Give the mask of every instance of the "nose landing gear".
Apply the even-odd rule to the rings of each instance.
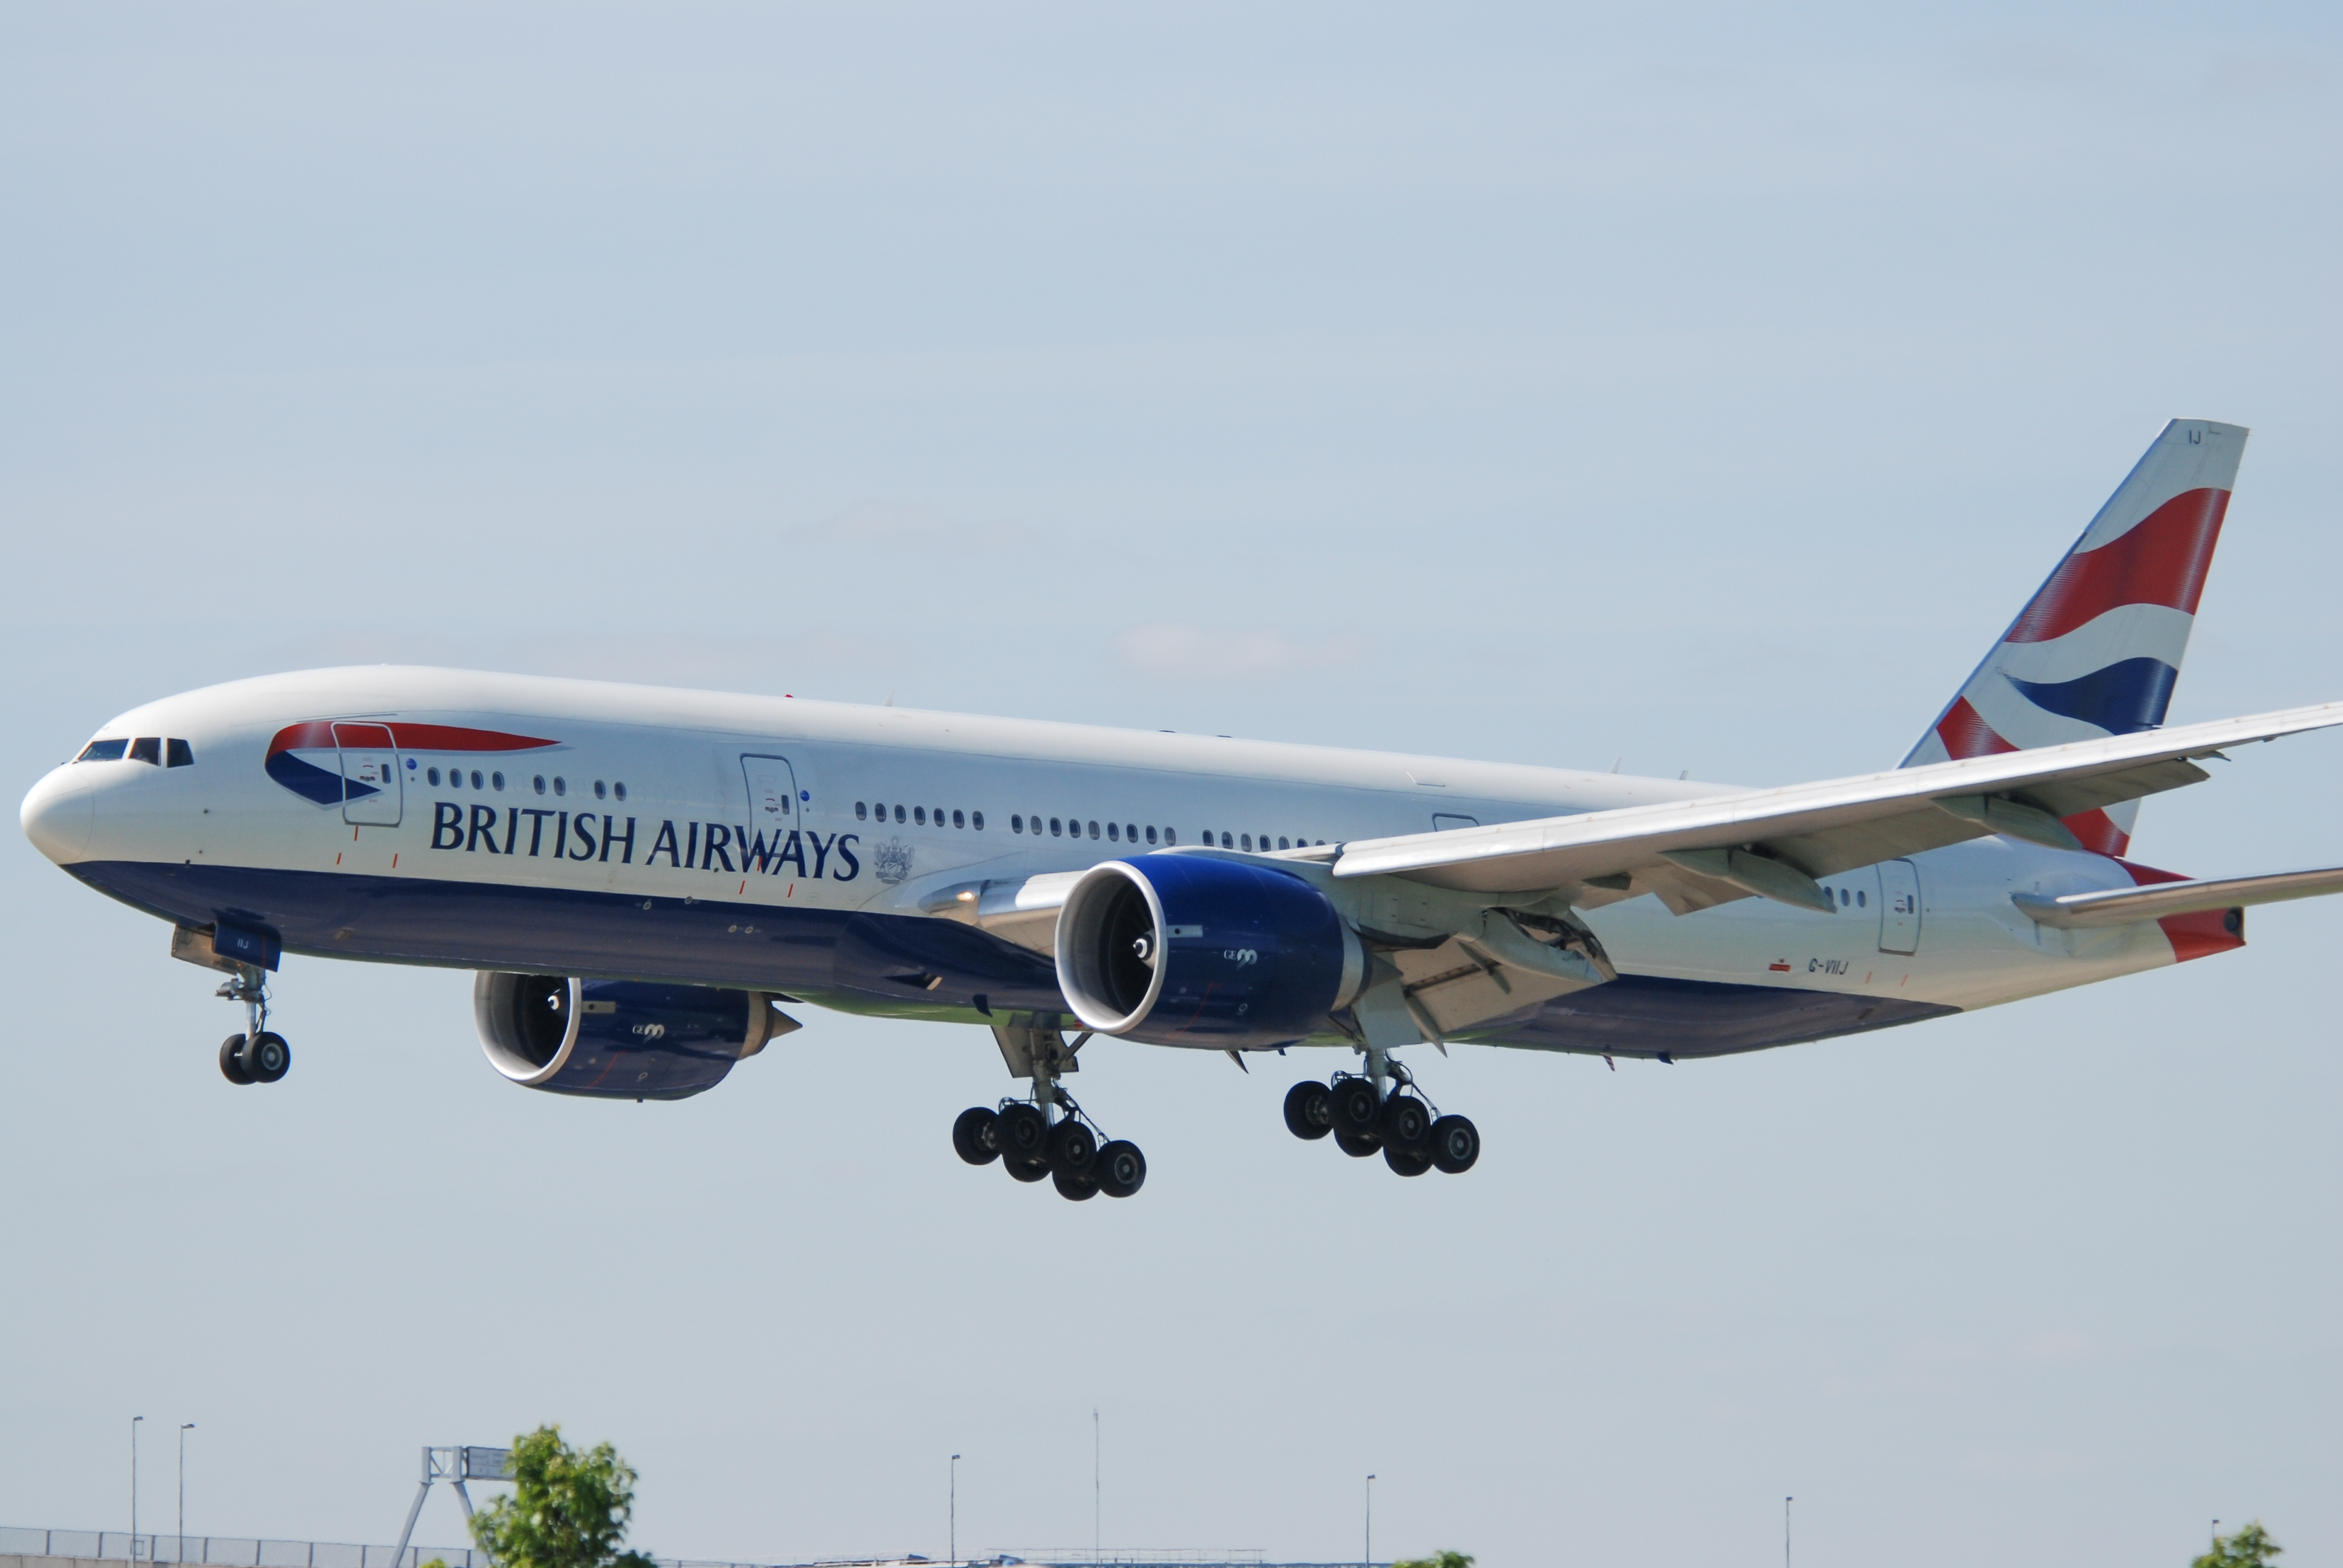
[[[222,999],[243,1002],[247,1010],[248,1030],[228,1037],[220,1047],[218,1060],[222,1075],[233,1084],[274,1083],[284,1078],[290,1068],[290,1048],[281,1035],[266,1030],[267,1003],[265,971],[256,966],[239,964],[216,994]]]
[[[1481,1151],[1477,1128],[1462,1115],[1442,1115],[1418,1093],[1409,1070],[1380,1050],[1370,1050],[1369,1074],[1338,1074],[1331,1083],[1307,1081],[1294,1085],[1284,1099],[1284,1123],[1295,1137],[1312,1141],[1330,1135],[1344,1154],[1362,1159],[1381,1151],[1389,1169],[1404,1177],[1415,1177],[1433,1169],[1454,1175],[1473,1168]]]

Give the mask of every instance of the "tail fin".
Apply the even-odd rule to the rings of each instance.
[[[2166,718],[2247,434],[2245,427],[2197,420],[2171,421],[1901,765],[1908,767],[2157,728]],[[2066,824],[2087,848],[2111,856],[2127,850],[2137,802],[2071,817]]]

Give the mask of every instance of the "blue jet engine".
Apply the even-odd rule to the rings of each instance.
[[[570,1095],[633,1100],[678,1100],[701,1092],[721,1081],[736,1061],[759,1051],[770,1038],[798,1027],[762,993],[691,986],[484,972],[475,977],[475,1017],[485,1051],[500,1074],[526,1087]]]
[[[1365,972],[1362,945],[1327,898],[1302,878],[1260,863],[1188,853],[1162,853],[1101,863],[1077,881],[1061,910],[1056,930],[1055,954],[1060,990],[1083,1025],[1095,1031],[1155,1043],[1224,1050],[1272,1047],[1332,1030],[1326,1014],[1351,1002]]]

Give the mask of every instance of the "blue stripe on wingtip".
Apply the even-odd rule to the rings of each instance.
[[[2031,682],[2010,678],[2011,684],[2036,706],[2047,711],[2090,724],[2114,734],[2133,733],[2155,728],[2164,720],[2177,676],[2177,668],[2158,659],[2143,656],[2114,663],[2072,680],[2056,683]]]

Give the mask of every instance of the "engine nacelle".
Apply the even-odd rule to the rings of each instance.
[[[1323,894],[1301,878],[1255,864],[1184,853],[1151,855],[1101,863],[1084,875],[1066,898],[1056,929],[1055,954],[1060,989],[1084,1027],[1155,1043],[1228,1049],[1279,1045],[1326,1030],[1326,1013],[1349,1003],[1363,981],[1365,957],[1358,940]]]
[[[736,1061],[762,1049],[769,1038],[798,1027],[760,993],[689,986],[484,972],[475,977],[475,1018],[486,1055],[501,1074],[527,1087],[566,1094],[637,1100],[677,1100],[701,1092],[721,1081]]]

